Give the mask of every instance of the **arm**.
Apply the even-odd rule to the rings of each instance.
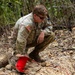
[[[25,54],[25,48],[27,43],[27,39],[28,37],[30,32],[28,30],[25,26],[22,26],[18,31],[17,39],[16,44],[17,55],[18,54],[23,54],[21,55]]]
[[[37,43],[42,43],[44,41],[44,37],[51,34],[52,30],[52,25],[49,18],[46,18],[43,24],[43,29],[42,27],[41,32],[39,36],[38,35]]]

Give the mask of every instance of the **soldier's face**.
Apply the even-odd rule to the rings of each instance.
[[[45,17],[41,16],[43,15],[38,15],[34,14],[34,21],[40,23],[44,21]]]

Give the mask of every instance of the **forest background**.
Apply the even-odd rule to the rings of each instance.
[[[0,0],[0,30],[2,31],[4,27],[8,25],[13,26],[15,23],[20,17],[25,15],[31,12],[32,11],[34,6],[38,4],[44,4],[48,10],[48,12],[50,16],[51,22],[52,20],[53,25],[54,25],[58,26],[56,27],[60,29],[61,28],[59,27],[64,28],[65,25],[70,31],[71,29],[72,28],[70,27],[75,26],[75,0]]]

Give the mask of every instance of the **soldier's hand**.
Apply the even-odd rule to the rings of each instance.
[[[42,43],[44,40],[44,32],[42,31],[38,37],[37,42],[38,43]]]
[[[26,55],[16,54],[16,57],[24,57]]]

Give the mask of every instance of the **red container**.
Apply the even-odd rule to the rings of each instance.
[[[26,65],[26,64],[29,59],[28,57],[24,56],[25,57],[20,57],[17,62],[15,66],[17,71],[24,73],[24,69]]]

